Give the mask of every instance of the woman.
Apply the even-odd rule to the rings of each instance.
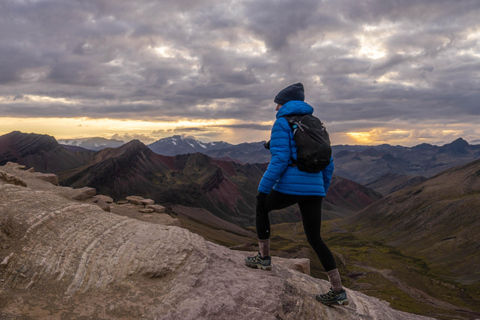
[[[287,207],[295,204],[299,206],[307,239],[319,258],[328,276],[332,288],[327,294],[317,294],[316,299],[322,303],[328,305],[336,304],[341,305],[348,305],[348,300],[345,291],[342,286],[341,278],[332,253],[322,239],[320,234],[321,222],[321,209],[322,201],[329,187],[334,168],[333,159],[325,169],[318,173],[307,173],[292,165],[292,158],[296,160],[297,149],[290,126],[284,116],[313,114],[313,108],[304,101],[304,89],[303,84],[297,83],[287,87],[279,92],[273,101],[277,104],[276,111],[276,120],[272,129],[269,147],[272,155],[270,163],[260,182],[258,189],[256,212],[256,226],[260,252],[255,257],[247,257],[245,262],[247,266],[271,271],[270,242],[270,229],[269,212]]]

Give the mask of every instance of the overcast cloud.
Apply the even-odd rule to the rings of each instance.
[[[333,134],[339,137],[347,132],[371,132],[370,140],[381,142],[393,135],[392,141],[408,144],[425,142],[439,143],[462,136],[471,142],[480,140],[480,104],[480,1],[476,0],[294,0],[164,0],[160,1],[76,0],[1,0],[0,5],[0,117],[78,117],[172,121],[184,119],[237,120],[234,124],[225,124],[225,129],[257,130],[266,138],[274,115],[273,96],[290,83],[304,82],[307,101]],[[206,128],[177,128],[177,131],[196,135]],[[205,134],[213,140],[222,138],[222,130]]]

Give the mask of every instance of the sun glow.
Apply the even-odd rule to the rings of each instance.
[[[364,144],[375,145],[385,143],[397,143],[401,141],[405,141],[412,136],[412,130],[396,129],[381,128],[377,128],[369,131],[353,132],[348,132],[345,134],[357,144]]]
[[[20,131],[29,133],[46,134],[54,136],[57,139],[66,139],[88,137],[104,137],[109,138],[114,135],[135,136],[144,136],[154,140],[173,135],[175,131],[184,128],[220,127],[228,125],[235,124],[235,120],[222,119],[220,120],[200,120],[152,121],[128,120],[104,119],[76,118],[22,118],[0,117],[0,135],[8,133],[12,131]]]
[[[371,133],[369,132],[347,132],[346,134],[352,138],[357,142],[362,144],[366,144],[371,142],[370,137],[371,137]]]

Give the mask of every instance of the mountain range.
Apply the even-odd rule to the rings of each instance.
[[[335,174],[361,184],[372,183],[386,175],[408,176],[409,183],[414,183],[419,179],[430,177],[444,170],[473,161],[480,158],[480,145],[471,145],[461,137],[450,143],[440,146],[436,146],[428,144],[421,144],[413,147],[393,146],[386,144],[376,146],[334,145],[332,147],[335,164]],[[229,159],[245,163],[265,163],[270,161],[270,152],[263,147],[264,142],[245,143],[234,145],[223,142],[203,143],[193,138],[186,138],[179,135],[162,139],[148,146],[156,153],[164,155],[173,155],[196,152],[200,152],[214,158]],[[398,186],[392,185],[393,190]],[[398,182],[402,185],[405,181]],[[388,176],[384,179],[392,179]]]
[[[66,139],[58,139],[58,143],[65,146],[77,147],[89,150],[95,151],[99,151],[106,148],[114,148],[119,147],[125,143],[124,141],[115,139],[108,139],[100,137],[94,137],[90,138],[86,138]]]
[[[204,208],[220,218],[239,225],[248,226],[253,224],[255,199],[258,184],[268,164],[245,164],[223,159],[215,159],[201,153],[194,153],[172,156],[158,155],[138,140],[134,140],[117,148],[108,148],[95,152],[69,146],[61,147],[53,137],[42,135],[13,132],[0,137],[1,152],[0,157],[0,166],[9,161],[32,167],[37,171],[55,173],[59,176],[60,184],[77,188],[87,186],[96,188],[99,193],[110,196],[117,201],[131,195],[138,195],[152,199],[157,203],[173,206],[178,205]],[[329,219],[348,216],[381,198],[381,194],[341,177],[334,177],[331,186],[331,195],[325,200],[325,218]],[[272,223],[299,221],[299,217],[294,208],[289,208],[278,214],[272,213]]]
[[[214,158],[228,159],[242,163],[266,163],[270,161],[270,152],[263,146],[265,141],[260,142],[244,143],[234,145],[223,141],[204,143],[192,137],[188,137],[177,135],[161,139],[147,146],[157,154],[172,156],[183,154],[199,152]]]
[[[480,158],[480,145],[471,145],[466,141],[460,138],[450,143],[440,146],[435,146],[427,144],[423,144],[413,147],[392,146],[388,145],[372,146],[333,146],[334,153],[335,169],[336,174],[346,178],[363,184],[370,183],[388,174],[430,177],[444,170],[468,163]]]
[[[414,177],[430,177],[443,170],[467,163],[476,159],[480,158],[480,145],[471,145],[461,138],[442,146],[437,146],[424,143],[413,147],[393,146],[386,144],[375,146],[345,145],[333,145],[332,149],[335,162],[335,171],[337,175],[362,184],[371,183],[389,174]],[[221,141],[204,143],[192,137],[177,135],[171,137],[163,138],[147,146],[157,154],[169,156],[200,152],[213,158],[226,159],[243,163],[265,163],[270,161],[270,152],[263,147],[264,141],[259,142],[245,143],[235,145]],[[85,138],[85,141],[95,142],[94,146],[90,147],[91,150],[99,150],[103,146],[118,147],[118,140],[108,140],[101,138]],[[60,140],[59,143],[68,142],[70,146],[77,146],[89,149],[88,144],[73,143],[69,141]]]
[[[393,146],[386,144],[375,146],[343,145],[336,145],[332,146],[335,165],[335,173],[338,175],[361,184],[375,186],[375,181],[380,180],[389,181],[392,191],[404,186],[405,181],[399,180],[411,180],[410,183],[414,183],[419,179],[430,177],[443,170],[467,163],[480,158],[480,145],[471,145],[461,138],[442,146],[437,146],[424,143],[413,147]],[[270,161],[270,152],[263,147],[264,141],[248,143],[243,143],[235,145],[222,141],[205,143],[192,137],[181,135],[174,136],[161,139],[147,146],[156,154],[168,156],[200,152],[213,158],[234,161],[241,163],[266,163]],[[59,140],[60,144],[73,151],[86,151],[77,147],[96,151],[109,147],[118,148],[123,142],[115,139],[93,138],[85,138],[81,139]],[[404,178],[392,179],[392,174]],[[382,184],[383,192],[387,192],[386,185]],[[398,186],[393,184],[395,180],[400,181]]]

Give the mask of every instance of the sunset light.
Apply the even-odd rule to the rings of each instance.
[[[162,138],[178,134],[185,134],[194,135],[204,141],[210,141],[214,137],[220,136],[225,137],[230,141],[244,142],[243,137],[247,137],[268,138],[267,134],[262,135],[254,130],[246,130],[240,137],[230,128],[238,125],[237,121],[225,119],[219,120],[183,120],[164,122],[132,120],[100,119],[78,118],[23,118],[0,117],[0,135],[8,133],[12,131],[20,131],[28,133],[41,133],[51,135],[58,139],[66,139],[92,137],[103,137],[110,138],[113,136],[128,141],[132,139],[138,139],[147,144]],[[258,125],[266,125],[264,122]]]

